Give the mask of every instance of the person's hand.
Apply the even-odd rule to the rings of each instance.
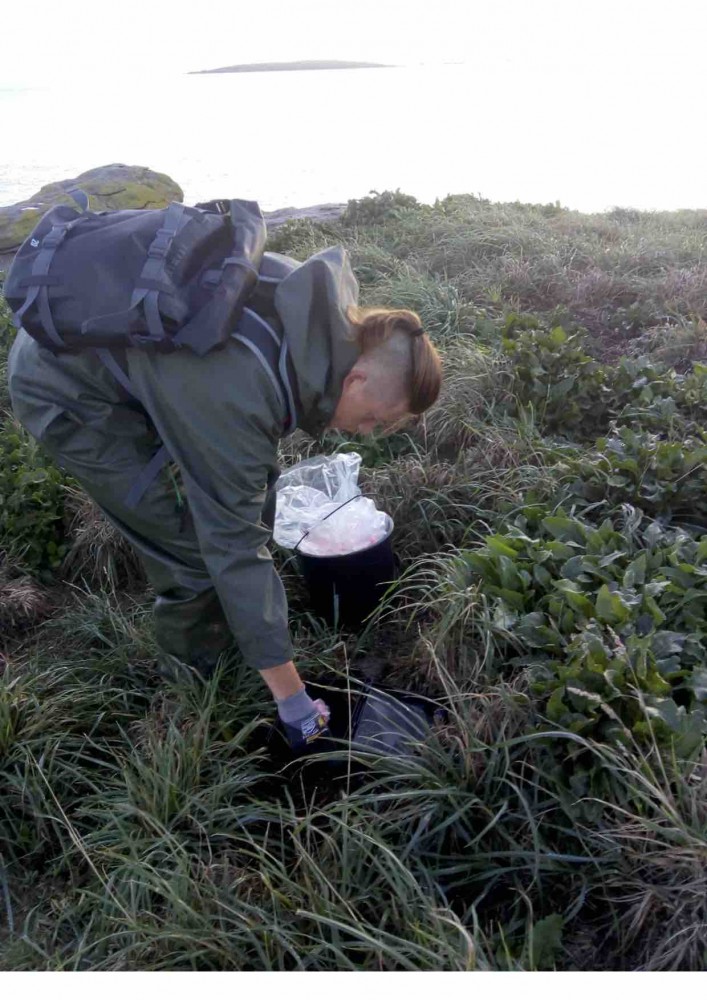
[[[288,742],[292,751],[301,751],[306,749],[319,738],[330,735],[328,724],[330,716],[330,711],[324,700],[318,699],[313,702],[315,710],[304,718],[294,723],[283,723]]]
[[[313,703],[317,709],[326,719],[327,724],[329,720],[331,715],[331,712],[327,704],[321,699],[316,699]]]
[[[311,700],[303,689],[295,698],[287,699],[288,704],[278,701],[278,710],[281,724],[291,750],[297,752],[305,750],[319,738],[330,735],[328,724],[330,716],[330,709],[322,699]],[[294,708],[301,708],[295,713]]]

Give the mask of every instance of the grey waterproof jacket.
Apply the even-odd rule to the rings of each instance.
[[[259,670],[292,660],[285,592],[267,548],[273,523],[262,515],[278,476],[278,443],[285,432],[283,404],[259,361],[247,347],[234,339],[201,359],[190,352],[156,353],[131,347],[122,354],[134,392],[161,440],[180,469],[200,553],[228,624],[247,662]],[[111,513],[110,490],[122,490],[121,468],[134,462],[123,445],[134,438],[134,409],[93,351],[53,355],[20,330],[9,357],[9,383],[14,412],[32,435],[44,443]],[[294,269],[277,287],[273,303],[284,330],[295,371],[300,404],[296,424],[312,436],[318,436],[329,423],[341,394],[343,379],[359,356],[344,310],[357,301],[358,287],[345,250],[337,246],[318,253]],[[141,461],[150,459],[150,446],[141,436]],[[156,531],[155,509],[143,535]],[[151,552],[153,561],[161,558],[157,544]],[[150,490],[140,504],[150,505]]]

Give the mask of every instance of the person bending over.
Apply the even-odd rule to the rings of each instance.
[[[235,338],[201,358],[187,351],[163,353],[132,347],[114,352],[134,393],[130,397],[94,351],[53,354],[20,329],[10,352],[8,374],[13,411],[22,424],[80,484],[138,552],[155,595],[154,620],[162,670],[191,670],[207,678],[234,637],[247,663],[260,672],[273,696],[292,747],[302,746],[326,730],[328,710],[323,702],[311,700],[293,660],[285,592],[269,550],[274,521],[279,442],[292,428],[275,385],[253,351]],[[285,272],[270,301],[253,296],[252,307],[285,337],[291,361],[290,374],[295,383],[296,425],[315,438],[328,428],[359,434],[391,429],[431,407],[441,388],[441,362],[415,311],[357,307],[358,286],[344,248],[331,247],[301,263],[282,257]],[[187,505],[178,505],[167,466],[145,487],[137,504],[126,500],[162,442],[181,471]]]

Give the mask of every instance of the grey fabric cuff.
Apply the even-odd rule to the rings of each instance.
[[[307,693],[305,686],[302,689],[293,695],[281,700],[275,699],[280,719],[285,723],[291,724],[299,722],[307,718],[316,713],[317,709],[312,700]]]

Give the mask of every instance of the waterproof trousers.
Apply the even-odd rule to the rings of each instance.
[[[137,551],[155,594],[154,618],[157,641],[169,667],[184,663],[207,675],[234,639],[203,559],[185,495],[180,495],[169,469],[164,466],[133,509],[125,503],[128,493],[161,443],[148,416],[138,403],[125,398],[109,373],[96,364],[90,364],[92,380],[100,382],[100,395],[90,391],[88,385],[75,386],[64,401],[59,390],[72,374],[70,361],[62,366],[62,378],[55,381],[50,399],[28,398],[27,394],[13,396],[14,413],[39,441],[60,467],[72,475]],[[275,509],[275,494],[273,489],[268,492],[261,519],[272,531]]]

